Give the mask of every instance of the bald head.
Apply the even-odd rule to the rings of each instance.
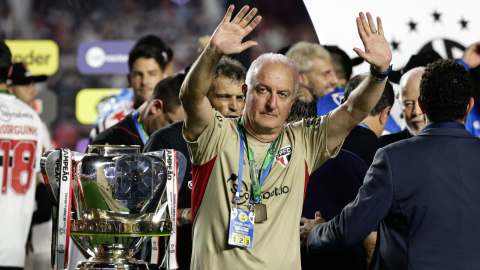
[[[297,69],[294,62],[286,56],[280,54],[270,53],[265,53],[260,56],[254,61],[253,61],[248,70],[246,77],[245,82],[249,89],[253,89],[258,81],[259,75],[264,65],[269,64],[274,64],[283,66],[291,70],[291,74],[294,81],[294,91],[295,95],[297,94],[299,85],[299,77]]]
[[[418,98],[420,95],[420,82],[425,69],[425,67],[417,67],[407,72],[401,77],[400,84],[400,92],[399,99],[402,105],[404,119],[405,119],[407,127],[411,134],[415,136],[422,130],[425,125],[425,117],[422,112],[418,104]]]
[[[401,101],[402,97],[410,91],[417,96],[421,95],[419,91],[420,81],[425,69],[425,67],[418,67],[413,69],[412,69],[405,73],[401,78],[399,83],[401,91],[400,92],[400,99]]]

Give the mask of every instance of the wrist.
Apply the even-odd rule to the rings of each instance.
[[[460,64],[465,67],[466,70],[469,71],[471,70],[471,64],[466,61],[467,60],[462,59],[458,59],[456,62],[459,64]]]
[[[188,217],[188,215],[191,209],[189,208],[185,208],[182,213],[181,217],[183,224],[189,224],[191,223]]]
[[[218,62],[223,55],[223,54],[220,49],[216,46],[214,45],[210,42],[206,47],[203,52],[210,58],[214,59],[212,60],[218,60]]]
[[[376,67],[371,66],[369,76],[371,80],[377,83],[380,83],[386,81],[392,70],[392,65],[390,65],[386,70],[382,72],[377,72],[379,71],[374,68]]]
[[[391,66],[388,62],[388,64],[380,66],[373,66],[372,64],[371,69],[372,69],[378,73],[384,73],[388,70],[389,70]]]

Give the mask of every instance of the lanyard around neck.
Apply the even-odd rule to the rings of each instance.
[[[143,125],[140,121],[140,117],[139,114],[138,109],[132,113],[132,117],[138,132],[142,141],[145,146],[149,137],[144,128],[143,129]]]
[[[9,91],[4,89],[0,89],[0,94],[3,94],[10,95],[10,92]]]
[[[277,151],[280,144],[283,132],[271,143],[267,155],[264,160],[261,170],[258,172],[255,161],[253,151],[249,148],[247,140],[246,131],[243,125],[243,118],[241,118],[238,125],[238,131],[240,135],[240,152],[239,165],[238,182],[237,191],[235,196],[235,200],[239,201],[242,184],[243,171],[244,149],[244,140],[247,147],[249,163],[250,172],[250,176],[252,184],[253,194],[254,198],[251,201],[252,204],[258,204],[262,203],[261,188],[266,178],[270,172],[274,157]]]

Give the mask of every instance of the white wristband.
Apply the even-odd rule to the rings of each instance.
[[[188,213],[190,210],[190,208],[187,208],[183,210],[182,215],[181,217],[184,224],[190,224],[190,223],[187,217]]]

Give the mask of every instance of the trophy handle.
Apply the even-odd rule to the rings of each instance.
[[[40,161],[41,169],[43,178],[47,188],[47,192],[49,193],[49,197],[51,202],[54,206],[58,206],[59,183],[58,182],[59,180],[55,174],[56,168],[59,168],[56,163],[60,161],[60,156],[61,150],[50,150],[44,153]],[[57,173],[59,177],[59,172],[57,172]]]

